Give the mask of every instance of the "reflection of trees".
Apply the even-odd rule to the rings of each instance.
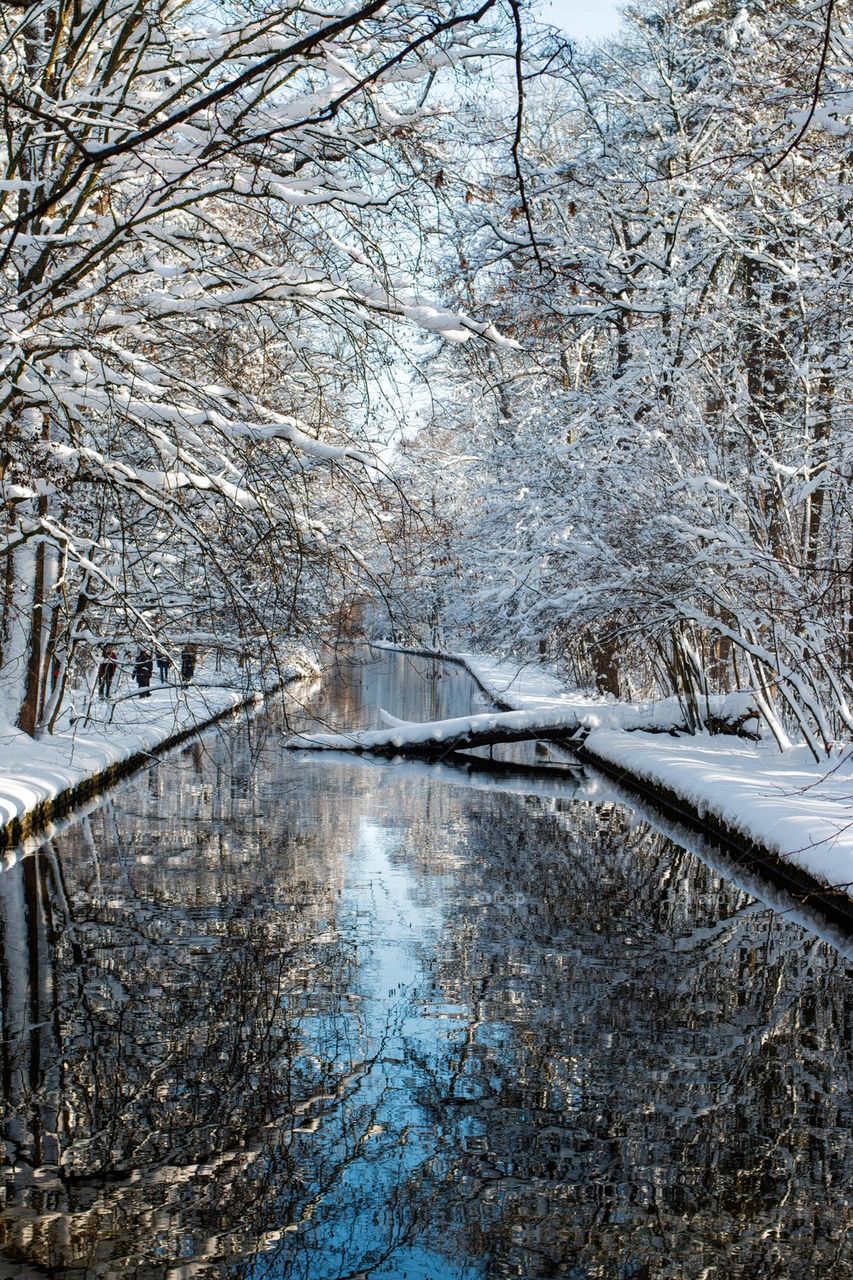
[[[1,970],[6,1208],[0,1219],[2,1255],[59,1276],[261,1276],[321,1280],[361,1274],[396,1280],[419,1249],[446,1263],[453,1280],[515,1276],[741,1278],[853,1278],[840,1194],[849,1173],[849,1001],[840,960],[612,805],[464,792],[402,771],[296,764],[254,726],[162,762],[82,823],[0,874]],[[346,899],[346,872],[362,814],[388,834],[388,864],[406,868],[410,910],[436,913],[414,980],[381,1001],[358,964],[360,900]],[[424,678],[403,706],[381,672],[361,665],[336,715],[353,724],[361,695],[413,716],[444,697]]]
[[[225,1258],[234,1246],[220,1240],[249,1216],[256,1237],[299,1218],[308,1197],[300,1172],[300,1147],[310,1136],[309,1118],[351,1090],[356,1064],[341,1072],[340,1001],[350,957],[331,935],[318,937],[323,921],[294,912],[257,916],[240,893],[220,905],[153,894],[128,868],[109,885],[101,868],[103,898],[82,902],[73,885],[76,849],[65,859],[70,892],[65,898],[54,853],[48,845],[1,876],[4,927],[4,1082],[7,1152],[29,1213],[5,1223],[7,1253],[35,1258],[42,1266],[95,1265],[97,1238],[116,1234],[116,1258],[129,1264],[155,1225],[169,1257],[181,1257],[180,1234],[197,1234],[189,1255]],[[305,1053],[298,1029],[308,1015],[314,1027],[311,1055]],[[26,950],[7,925],[16,918],[25,921]],[[275,1194],[256,1205],[260,1182]]]
[[[366,1071],[366,1038],[342,1001],[351,984],[351,950],[333,930],[340,847],[328,839],[325,859],[313,855],[308,876],[301,865],[309,823],[308,811],[265,798],[245,770],[243,787],[229,785],[240,773],[240,759],[229,759],[227,786],[215,742],[204,755],[191,748],[178,768],[157,769],[121,795],[124,811],[110,803],[62,840],[62,855],[49,843],[1,875],[4,1118],[10,1205],[0,1227],[6,1254],[49,1268],[92,1267],[95,1274],[134,1267],[141,1257],[224,1261],[258,1248],[275,1248],[286,1228],[300,1222],[318,1195],[318,1173],[306,1174],[319,1119],[343,1105]],[[338,1177],[353,1153],[337,1143],[321,1174],[326,1184]],[[165,810],[183,814],[176,823],[159,822],[152,815]]]
[[[442,998],[468,1010],[452,1054],[421,1062],[425,1081],[421,1099],[445,1134],[428,1175],[442,1182],[439,1216],[429,1227],[460,1250],[490,1260],[487,1275],[793,1277],[853,1276],[844,1193],[850,1174],[849,1003],[843,960],[778,917],[771,917],[695,859],[633,825],[621,809],[575,805],[570,816],[555,811],[519,833],[513,803],[503,799],[503,820],[485,814],[465,866],[438,983]]]
[[[280,733],[264,736],[258,723],[232,734],[211,736],[151,770],[78,825],[0,874],[0,901],[6,1211],[0,1218],[3,1256],[61,1274],[166,1276],[176,1265],[205,1276],[273,1264],[278,1275],[305,1276],[336,1240],[343,1256],[353,1219],[371,1220],[376,1186],[398,1167],[398,1189],[385,1199],[382,1230],[359,1243],[360,1269],[374,1269],[409,1240],[413,1227],[405,1140],[376,1120],[388,1089],[384,1053],[394,1026],[368,1026],[352,1001],[354,948],[336,929],[339,891],[356,816],[375,792],[376,777],[324,771],[319,798],[279,749]],[[351,693],[381,677],[361,665]],[[433,683],[425,680],[420,696],[433,699]]]
[[[312,705],[312,712],[322,722],[327,722],[338,729],[378,726],[377,709],[381,707],[404,719],[428,721],[471,713],[488,705],[463,667],[409,654],[385,654],[380,650],[371,650],[370,658],[343,649],[327,670],[322,691]]]

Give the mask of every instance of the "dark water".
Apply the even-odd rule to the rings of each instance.
[[[225,732],[156,765],[77,824],[0,872],[5,1166],[0,1224],[0,1276],[460,1280],[500,1277],[707,1280],[851,1277],[851,1007],[848,961],[828,943],[752,898],[652,829],[591,778],[527,795],[509,778],[492,790],[475,774],[466,786],[430,769],[286,756],[277,724],[263,721]],[[411,718],[466,712],[480,701],[462,673],[438,675],[428,663],[395,658],[338,670],[313,705],[321,719],[341,726],[374,721],[377,705]]]

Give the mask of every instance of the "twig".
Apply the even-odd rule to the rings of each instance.
[[[801,129],[793,140],[772,164],[764,164],[765,172],[769,173],[776,169],[797,147],[804,137],[810,126],[815,114],[820,96],[821,86],[829,51],[831,40],[831,29],[835,0],[828,0],[823,43],[810,108]]]
[[[519,0],[509,0],[515,29],[515,67],[517,106],[514,138],[511,150],[521,203],[530,238],[530,244],[540,272],[544,274],[544,266],[535,237],[527,195],[525,182],[520,161],[520,148],[522,137],[524,98],[522,63],[523,39]]]

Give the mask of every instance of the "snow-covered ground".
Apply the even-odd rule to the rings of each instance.
[[[174,680],[162,686],[155,671],[148,698],[140,698],[127,677],[118,686],[111,701],[81,696],[64,717],[56,733],[36,741],[9,724],[0,722],[0,829],[47,802],[139,754],[149,752],[239,706],[262,699],[264,687],[317,670],[302,656],[287,660],[275,675],[251,676],[235,667],[217,671],[201,663],[192,682],[185,688]]]
[[[485,689],[511,707],[550,716],[571,709],[590,731],[585,743],[586,751],[629,775],[678,794],[701,816],[712,815],[732,830],[794,864],[824,883],[853,893],[853,749],[848,748],[827,764],[816,765],[805,746],[795,746],[781,754],[773,739],[753,743],[733,736],[700,734],[694,736],[625,731],[640,718],[643,708],[606,700],[592,701],[589,696],[566,690],[555,677],[538,668],[521,667],[469,654],[460,656]],[[654,717],[660,725],[668,714]]]

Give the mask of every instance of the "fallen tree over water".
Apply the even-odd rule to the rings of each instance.
[[[360,730],[342,733],[316,733],[293,735],[284,745],[290,750],[340,750],[391,757],[403,754],[421,758],[442,758],[456,752],[481,747],[528,741],[567,741],[580,727],[579,715],[572,707],[549,715],[527,711],[494,712],[423,723],[400,720],[383,711],[379,713],[387,727],[376,730]]]
[[[482,713],[430,722],[413,722],[399,719],[384,711],[379,713],[386,727],[373,730],[356,730],[340,733],[310,733],[294,735],[284,743],[289,750],[344,751],[388,757],[404,756],[427,759],[446,759],[459,752],[485,747],[526,742],[552,742],[571,747],[581,745],[590,731],[604,725],[629,731],[640,730],[678,734],[689,730],[677,710],[668,703],[638,707],[585,702],[579,699],[556,708]],[[718,731],[755,737],[743,727],[749,717],[742,715],[733,720],[717,719]]]

